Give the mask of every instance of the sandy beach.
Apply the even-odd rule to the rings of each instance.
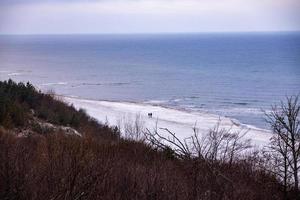
[[[160,132],[160,128],[167,128],[174,133],[181,139],[187,138],[193,134],[193,128],[196,127],[200,134],[206,134],[209,130],[214,128],[219,121],[220,123],[219,129],[230,129],[230,132],[247,131],[247,133],[244,138],[247,139],[251,139],[253,145],[261,148],[268,144],[271,136],[270,131],[258,128],[250,125],[242,124],[236,120],[204,112],[191,112],[179,110],[143,103],[120,102],[88,100],[71,97],[62,97],[65,102],[73,104],[76,109],[83,108],[89,115],[103,123],[107,123],[112,126],[118,126],[123,123],[133,123],[138,115],[140,120],[140,121],[144,128],[151,130],[155,130],[156,126]],[[152,113],[152,118],[148,117],[148,113]]]

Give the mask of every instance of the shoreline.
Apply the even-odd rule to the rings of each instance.
[[[180,109],[170,108],[163,106],[144,103],[128,102],[117,101],[97,100],[85,99],[77,97],[73,97],[60,95],[55,95],[66,103],[71,104],[77,109],[83,109],[92,117],[102,123],[106,123],[111,126],[119,126],[123,124],[129,123],[133,124],[138,116],[139,122],[144,128],[151,130],[157,130],[157,128],[167,128],[174,133],[182,140],[189,137],[193,134],[193,130],[194,126],[198,130],[200,134],[207,134],[211,128],[212,130],[220,121],[219,128],[229,130],[233,133],[243,131],[248,131],[244,138],[247,139],[251,139],[252,146],[262,148],[268,144],[272,135],[269,130],[259,128],[252,125],[242,124],[238,120],[209,113],[203,112],[189,111]],[[152,118],[147,117],[149,112],[153,114]]]

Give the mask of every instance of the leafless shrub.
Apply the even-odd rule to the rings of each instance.
[[[133,140],[137,141],[141,141],[145,138],[143,138],[144,134],[143,133],[145,129],[145,125],[144,127],[145,122],[141,114],[136,114],[134,118],[133,118],[129,116],[123,116],[123,118],[119,119],[118,118],[117,125],[118,129],[121,131],[121,134],[124,138]]]
[[[165,136],[157,131],[157,129],[152,132],[148,129],[144,132],[146,140],[150,142],[154,147],[161,149],[165,149],[172,148],[177,157],[186,158],[197,157],[201,159],[207,159],[213,161],[220,161],[227,162],[231,164],[242,152],[246,152],[247,149],[251,148],[251,141],[248,139],[244,139],[244,137],[247,133],[247,130],[242,130],[238,132],[231,133],[231,129],[220,129],[220,122],[218,122],[216,126],[207,133],[200,133],[195,126],[193,129],[194,134],[191,137],[181,140],[177,137],[175,133],[166,128],[159,128],[160,131],[163,131],[168,134]]]
[[[219,160],[223,162],[227,162],[231,164],[238,156],[239,158],[240,153],[244,152],[245,153],[247,149],[251,148],[251,143],[250,139],[244,139],[244,136],[247,134],[248,130],[241,130],[237,132],[232,133],[231,129],[220,129],[220,121],[214,128],[210,130],[208,134],[200,134],[195,127],[194,130],[194,134],[192,138],[193,147],[198,157],[215,161],[215,160]]]
[[[160,128],[160,130],[164,131],[169,135],[165,136],[159,134],[157,130],[155,130],[152,132],[148,129],[144,132],[145,138],[153,147],[158,149],[165,150],[172,150],[177,157],[182,158],[191,158],[192,153],[191,152],[190,145],[189,147],[188,142],[189,138],[188,138],[183,141],[182,141],[177,137],[175,133],[171,132],[169,129],[165,128]]]

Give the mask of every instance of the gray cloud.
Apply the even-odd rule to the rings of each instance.
[[[62,2],[66,3],[83,2],[93,2],[106,1],[104,0],[0,0],[0,5],[10,5],[21,4],[25,4],[42,3],[49,3],[53,2],[57,3]]]
[[[275,1],[271,0],[206,0],[4,0],[0,0],[0,33],[99,33],[119,33],[124,32],[128,33],[145,32],[191,32],[224,31],[279,31],[300,30],[300,2],[297,0],[279,0]]]

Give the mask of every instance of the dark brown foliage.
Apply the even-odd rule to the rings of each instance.
[[[192,199],[229,199],[233,200],[244,199],[282,199],[282,186],[276,178],[265,171],[257,169],[255,161],[245,159],[228,163],[199,158],[181,158],[175,155],[172,149],[157,150],[145,143],[120,138],[117,130],[100,124],[86,115],[84,111],[79,111],[55,99],[50,95],[46,95],[36,91],[30,84],[24,85],[9,81],[0,83],[1,102],[0,123],[0,199],[108,199]],[[22,128],[27,127],[31,116],[30,109],[34,109],[36,118],[58,125],[67,125],[77,129],[83,136],[70,135],[57,131],[46,134],[35,131],[25,137],[17,137],[16,127]],[[20,108],[20,113],[14,108]]]
[[[261,171],[257,171],[245,160],[230,166],[215,163],[213,167],[230,177],[233,182],[229,182],[207,168],[206,161],[169,159],[165,157],[163,153],[155,151],[146,145],[141,143],[129,141],[109,142],[104,143],[99,139],[66,135],[59,133],[44,135],[34,135],[27,137],[17,137],[6,131],[0,130],[0,199],[277,199],[281,198],[280,186],[275,178]]]

